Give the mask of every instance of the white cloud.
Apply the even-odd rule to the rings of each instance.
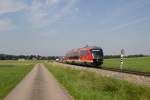
[[[43,17],[48,15],[47,14],[43,9],[44,9],[44,5],[42,3],[38,2],[36,1],[38,0],[33,0],[31,7],[29,9],[29,16],[28,17],[30,22],[32,22],[30,23],[34,25],[35,23],[35,25],[38,24],[39,21],[41,24],[41,20],[45,18]]]
[[[106,17],[102,20],[101,19],[101,24],[104,25],[110,24],[111,23],[115,20],[119,20],[117,19],[127,17],[132,17],[133,13],[137,13],[136,12],[140,14],[139,11],[141,9],[147,5],[149,5],[149,3],[150,5],[149,0],[121,0],[116,3],[118,4],[111,6],[113,7],[109,7],[105,6],[109,9],[107,9],[105,15],[106,13]],[[134,15],[135,17],[137,16],[135,15]]]
[[[112,28],[112,30],[118,30],[122,28],[128,27],[130,25],[139,23],[147,20],[150,19],[150,18],[139,18],[141,19],[137,19],[128,23],[123,24],[116,27]]]
[[[119,30],[130,26],[131,25],[143,22],[144,21],[146,21],[150,19],[149,17],[145,17],[143,18],[139,18],[127,23],[121,24],[117,26],[112,27],[112,28],[107,31],[104,32],[110,32]]]
[[[10,20],[12,20],[14,19],[9,17],[6,18],[3,16],[2,15],[6,14],[20,11],[21,12],[25,14],[23,20],[26,20],[29,25],[30,29],[39,28],[41,28],[51,24],[57,22],[62,18],[66,16],[71,13],[71,9],[74,7],[75,3],[78,0],[32,0],[30,5],[27,5],[25,1],[21,0],[0,0],[0,8],[1,26],[0,30],[4,30],[8,29],[4,26],[11,26],[12,24]],[[8,20],[7,18],[8,18],[10,19]],[[61,4],[61,8],[60,6]]]
[[[79,8],[76,7],[75,10],[77,12],[79,12]]]
[[[53,23],[57,21],[63,17],[65,17],[70,11],[71,13],[71,8],[75,5],[75,1],[77,0],[45,0],[45,2],[42,0],[33,0],[31,5],[29,9],[29,16],[28,14],[29,21],[33,28],[34,27],[44,27],[46,25]],[[59,8],[59,6],[62,2],[63,6],[64,7]]]
[[[12,23],[14,22],[7,18],[3,18],[5,19],[0,19],[0,32],[4,31],[8,31],[15,28],[16,27],[14,23]]]
[[[26,8],[26,7],[25,3],[24,3],[19,0],[0,0],[0,14],[10,13],[22,10]]]
[[[71,10],[72,6],[73,8],[77,0],[66,0],[65,3],[66,3],[64,7],[57,13],[56,14],[57,17],[63,17],[67,15]]]
[[[49,4],[52,5],[50,4],[55,4],[60,2],[60,0],[48,0],[46,1],[48,5]]]

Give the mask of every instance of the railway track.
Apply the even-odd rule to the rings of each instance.
[[[142,85],[150,86],[150,73],[140,72],[127,70],[123,70],[111,68],[105,68],[107,67],[103,68],[105,67],[101,68],[95,68],[87,66],[80,66],[67,64],[59,63],[56,62],[52,64],[62,65],[62,67],[69,67],[75,69],[88,71],[93,72],[99,75],[103,76],[110,77],[122,80],[125,80],[129,82],[137,84]]]
[[[123,69],[124,70],[113,68],[109,68],[103,67],[100,69],[107,70],[116,72],[125,73],[132,74],[141,76],[145,76],[150,77],[150,72],[142,72],[129,70]],[[99,69],[98,67],[97,69]]]
[[[110,71],[124,73],[131,74],[135,75],[144,76],[150,77],[150,72],[143,72],[130,70],[124,69],[121,70],[121,69],[114,68],[102,67],[101,68],[88,66],[81,65],[83,66],[79,65],[72,65],[74,66],[83,67],[97,69],[97,70],[101,69]],[[70,65],[72,64],[68,64],[66,65]],[[62,62],[62,64],[63,64],[63,63]]]

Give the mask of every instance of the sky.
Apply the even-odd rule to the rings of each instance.
[[[113,55],[120,54],[120,50],[123,48],[126,54],[150,54],[150,0],[0,0],[0,53],[19,55],[21,54],[28,55],[33,54],[37,55],[50,56],[56,56],[60,55],[62,56],[69,50],[76,48],[84,47],[86,45],[95,46],[99,46],[103,48],[105,55]]]

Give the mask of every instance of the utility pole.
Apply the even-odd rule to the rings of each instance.
[[[123,68],[123,64],[124,64],[123,60],[125,55],[125,50],[123,49],[121,49],[121,54],[120,58],[121,57],[120,63],[120,67],[121,71]]]

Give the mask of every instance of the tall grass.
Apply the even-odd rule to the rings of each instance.
[[[146,72],[150,72],[150,57],[136,57],[134,58],[125,58],[124,60],[123,69],[125,69],[137,71]],[[120,68],[120,59],[115,59],[117,58],[113,59],[105,59],[104,62],[103,67],[116,68]]]
[[[96,74],[91,72],[80,70],[69,68],[65,68],[59,65],[47,64],[46,65],[50,72],[54,73],[53,74],[59,81],[69,92],[75,99],[76,100],[149,100],[150,98],[150,88],[148,87],[140,86],[123,81],[111,78],[108,78],[96,75]]]
[[[33,67],[35,63],[30,62],[26,62],[10,61],[0,61],[0,100],[1,100],[15,87],[23,78]]]

